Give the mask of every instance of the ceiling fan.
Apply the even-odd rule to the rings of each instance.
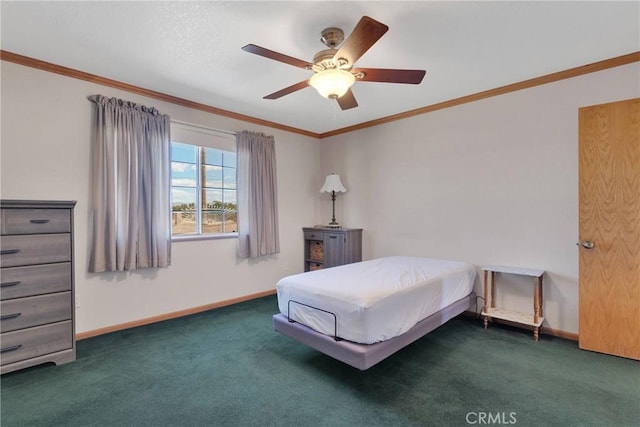
[[[263,99],[276,99],[307,87],[312,86],[324,97],[336,100],[343,111],[359,106],[350,88],[356,81],[414,84],[420,84],[426,71],[420,70],[365,68],[353,68],[356,61],[387,32],[388,26],[364,15],[345,41],[343,32],[340,28],[332,27],[324,29],[321,33],[321,41],[329,48],[316,52],[312,63],[289,56],[252,44],[241,47],[244,51],[315,72],[311,78],[297,83],[268,95]]]

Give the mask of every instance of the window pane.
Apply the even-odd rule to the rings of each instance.
[[[234,168],[225,167],[223,170],[224,186],[225,189],[236,189],[236,169]]]
[[[196,188],[176,187],[172,187],[171,191],[172,199],[172,234],[181,234],[196,233],[197,231],[196,216]]]
[[[203,165],[202,167],[204,170],[204,179],[203,186],[210,188],[223,188],[223,176],[222,167],[218,166],[208,166]]]
[[[171,162],[171,184],[172,186],[197,187],[196,165],[187,163],[175,162]]]
[[[202,157],[202,163],[209,165],[222,165],[222,158],[223,156],[222,151],[216,149],[210,148],[203,148]]]
[[[171,160],[174,161],[190,163],[196,163],[197,146],[190,145],[177,142],[171,142]]]
[[[222,190],[214,190],[208,189],[203,192],[202,224],[202,233],[219,233],[223,232],[224,210],[222,199]]]
[[[237,232],[237,209],[236,190],[228,190],[224,189],[223,194],[225,211],[224,232]]]
[[[205,207],[207,209],[222,208],[222,189],[207,189],[202,192],[202,205],[204,211]]]
[[[227,151],[223,152],[223,166],[236,168],[236,153],[234,152],[230,152]]]
[[[229,190],[225,189],[224,191],[223,189],[223,194],[225,206],[229,204],[231,205],[230,207],[234,209],[236,208],[236,202],[237,204],[236,197],[236,190]]]
[[[204,210],[203,208],[202,217],[202,233],[219,233],[223,232],[223,213],[221,209],[210,209]]]

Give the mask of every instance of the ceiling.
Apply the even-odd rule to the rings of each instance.
[[[1,50],[26,56],[233,112],[320,134],[552,73],[635,52],[640,51],[640,2],[536,2],[382,1],[312,1],[278,2],[264,1],[152,2],[60,1],[18,2],[1,0]],[[389,25],[389,30],[355,65],[360,67],[426,69],[426,76],[420,85],[356,82],[352,89],[360,107],[342,112],[335,101],[323,98],[310,87],[276,100],[264,100],[263,96],[311,77],[311,72],[242,51],[241,46],[251,43],[307,61],[312,61],[314,53],[326,47],[319,42],[321,29],[332,26],[341,27],[347,36],[363,14]]]

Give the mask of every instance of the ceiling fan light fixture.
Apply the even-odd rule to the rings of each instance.
[[[316,89],[321,96],[331,99],[336,99],[338,105],[343,111],[357,107],[358,103],[350,88],[356,80],[363,82],[399,83],[410,84],[420,84],[425,74],[425,70],[386,69],[366,68],[353,68],[354,64],[388,31],[388,26],[367,16],[362,16],[349,36],[345,40],[343,31],[336,27],[329,27],[322,31],[320,41],[328,47],[316,53],[312,62],[302,60],[252,44],[245,45],[241,50],[307,70],[312,70],[315,74],[309,79],[304,80],[263,97],[265,99],[277,99],[310,86]]]
[[[330,69],[318,72],[311,77],[309,84],[317,90],[323,97],[333,99],[339,98],[344,95],[355,82],[355,77],[351,72],[335,68],[337,69]]]

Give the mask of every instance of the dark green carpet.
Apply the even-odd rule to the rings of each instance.
[[[271,316],[277,309],[275,297],[268,297],[208,312],[78,342],[78,361],[62,366],[45,365],[5,375],[1,379],[1,426],[344,426],[460,426],[490,422],[523,426],[635,426],[640,424],[640,365],[635,361],[578,350],[576,343],[544,336],[535,344],[529,332],[497,325],[484,332],[480,320],[457,318],[407,348],[363,373],[272,331]]]

